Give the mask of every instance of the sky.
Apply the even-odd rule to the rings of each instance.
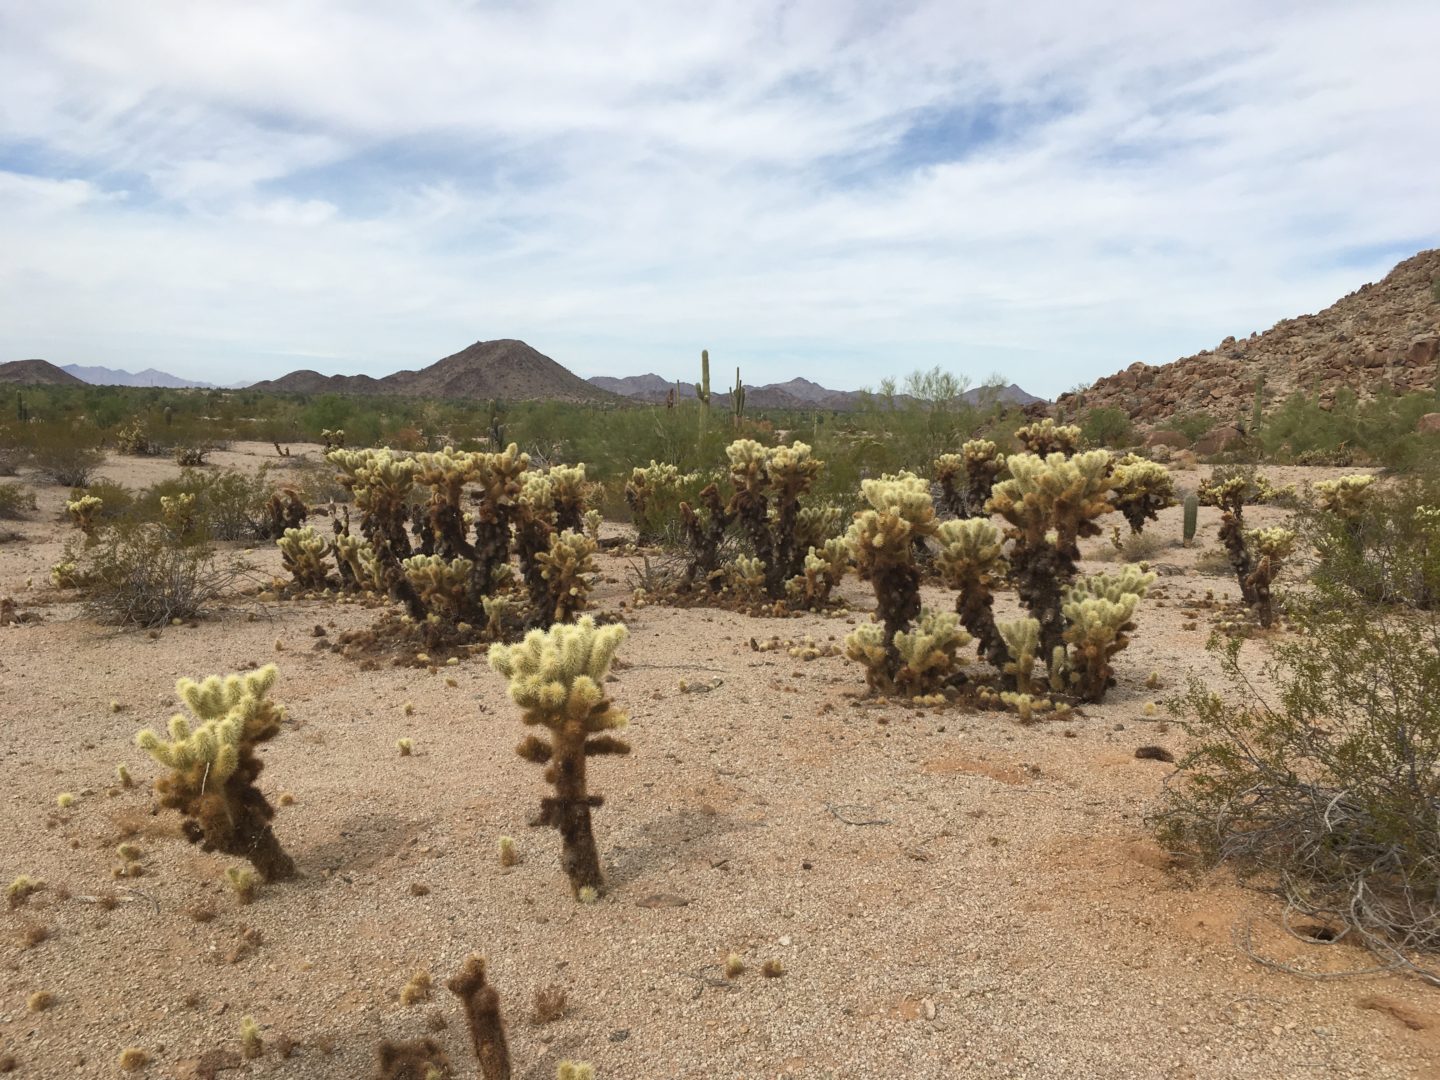
[[[994,374],[1047,397],[1137,362],[1162,363],[1327,305],[1440,239],[1440,91],[1433,76],[1440,12],[1437,0],[1234,0],[961,2],[463,2],[459,0],[223,0],[0,0],[0,362],[25,358],[169,373],[228,385],[301,369],[378,375],[423,366],[481,339],[521,338],[582,376],[653,373],[694,381],[706,347],[719,383],[738,365],[751,385],[803,376],[845,390],[938,365],[977,383]]]

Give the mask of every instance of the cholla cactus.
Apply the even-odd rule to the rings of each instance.
[[[187,537],[194,533],[196,496],[194,493],[182,493],[174,496],[162,496],[160,500],[161,506],[161,522],[170,533],[177,537]]]
[[[346,444],[346,432],[342,429],[322,429],[321,434],[322,443],[327,451],[339,448],[344,448]]]
[[[772,600],[785,596],[786,582],[800,573],[808,545],[801,546],[798,524],[801,497],[812,488],[823,464],[812,456],[811,446],[797,441],[789,445],[768,449],[753,440],[740,438],[727,447],[730,478],[736,490],[726,511],[740,522],[750,540],[756,557],[765,565],[765,592]]]
[[[384,593],[386,587],[383,572],[372,546],[366,541],[347,532],[339,532],[332,541],[338,567],[347,584],[366,592]]]
[[[867,685],[876,693],[890,693],[894,685],[892,676],[891,643],[886,634],[884,627],[876,623],[864,623],[857,626],[844,639],[845,657],[858,663],[864,668]]]
[[[938,563],[946,585],[958,590],[956,609],[962,623],[978,642],[981,654],[998,669],[1002,670],[1010,654],[996,627],[993,611],[994,589],[1004,578],[1008,564],[1003,549],[1003,539],[998,529],[987,519],[973,518],[968,520],[943,522],[936,532],[940,547]]]
[[[1128,455],[1116,464],[1112,474],[1114,493],[1112,497],[1115,507],[1126,519],[1133,534],[1141,534],[1146,520],[1156,520],[1159,511],[1177,505],[1174,483],[1169,471],[1162,465],[1134,455]]]
[[[439,556],[422,556],[407,558],[402,564],[405,575],[421,598],[428,612],[454,622],[464,621],[479,613],[471,592],[474,567],[473,561],[462,557],[447,560]]]
[[[277,842],[270,825],[275,811],[254,784],[264,766],[255,749],[278,734],[284,710],[267,697],[278,675],[275,665],[255,671],[225,677],[213,676],[201,682],[181,678],[176,691],[200,726],[177,714],[169,721],[168,740],[148,729],[138,733],[136,744],[171,772],[154,783],[162,806],[177,809],[185,816],[185,837],[205,849],[248,858],[265,881],[285,880],[295,875],[294,863]]]
[[[585,511],[583,518],[583,528],[585,534],[598,549],[600,542],[600,532],[605,518],[600,510],[594,508]]]
[[[871,508],[857,512],[845,539],[861,579],[871,582],[877,598],[877,614],[884,629],[884,639],[889,657],[888,673],[893,680],[901,661],[894,645],[895,634],[909,630],[911,621],[920,614],[919,575],[913,556],[915,540],[933,535],[936,530],[935,515],[927,483],[910,473],[862,481],[862,493]]]
[[[103,499],[93,495],[83,495],[79,498],[66,502],[66,510],[74,526],[88,537],[93,535],[99,515],[103,507]]]
[[[1101,574],[1082,579],[1066,590],[1063,612],[1067,621],[1065,640],[1070,649],[1067,655],[1070,683],[1077,697],[1086,702],[1099,702],[1115,680],[1109,660],[1128,645],[1135,610],[1155,578],[1154,574],[1140,571],[1137,567],[1127,566],[1117,574]]]
[[[743,555],[736,558],[729,566],[729,587],[736,596],[749,600],[759,599],[765,597],[766,564],[760,559]]]
[[[945,512],[960,518],[968,516],[963,486],[965,474],[963,457],[958,454],[943,454],[934,459],[932,469],[935,481],[939,484],[941,491],[941,505]]]
[[[1375,480],[1373,475],[1355,474],[1328,481],[1317,482],[1314,486],[1317,507],[1335,515],[1348,523],[1358,520],[1368,506],[1371,493],[1370,489]]]
[[[486,980],[486,959],[478,954],[470,954],[457,974],[447,981],[447,988],[461,1000],[472,1039],[472,1047],[479,1066],[482,1080],[510,1080],[512,1073],[507,1041],[499,1006],[499,994]]]
[[[1076,425],[1058,425],[1053,418],[1046,417],[1015,430],[1015,438],[1027,452],[1043,457],[1058,453],[1068,457],[1077,453],[1083,440],[1081,429]]]
[[[478,480],[483,455],[455,450],[453,446],[446,446],[442,451],[415,455],[416,481],[431,488],[431,496],[423,526],[438,555],[450,559],[461,557],[473,560],[475,552],[466,535],[467,529],[463,501],[465,485]]]
[[[624,496],[637,531],[637,543],[650,544],[660,537],[663,524],[669,512],[678,509],[678,501],[683,479],[676,465],[656,463],[653,459],[647,467],[633,469],[624,489]]]
[[[591,827],[591,808],[601,806],[602,798],[587,791],[586,762],[589,755],[628,754],[630,746],[611,732],[625,725],[627,717],[606,698],[603,687],[616,651],[627,635],[620,624],[598,628],[588,615],[573,625],[558,624],[545,631],[533,630],[519,645],[493,645],[488,653],[491,667],[508,679],[511,699],[523,709],[523,723],[547,728],[549,740],[530,734],[516,748],[521,758],[546,766],[546,780],[554,786],[555,794],[541,801],[541,822],[557,827],[562,837],[562,864],[577,899],[585,889],[600,895],[605,886]]]
[[[986,508],[996,480],[1005,467],[1005,456],[1000,453],[997,444],[990,440],[974,439],[963,443],[961,453],[966,481],[966,516],[989,515]]]
[[[893,679],[896,691],[907,696],[923,695],[936,692],[952,682],[961,667],[956,654],[974,640],[960,625],[959,616],[954,613],[923,610],[913,629],[896,634],[894,642],[901,664]]]
[[[723,504],[716,484],[710,483],[697,496],[698,509],[689,502],[682,500],[679,505],[682,528],[689,552],[689,559],[682,588],[689,591],[702,584],[712,592],[718,591],[723,585],[724,572],[720,565],[720,549],[734,516]]]
[[[1250,571],[1241,584],[1246,601],[1254,607],[1262,626],[1269,627],[1273,620],[1273,611],[1271,585],[1294,550],[1297,538],[1291,529],[1276,526],[1257,530],[1246,531],[1245,546],[1253,561]]]
[[[353,495],[356,506],[362,513],[362,533],[372,544],[383,565],[403,559],[413,553],[406,526],[409,516],[409,501],[421,465],[412,458],[401,456],[387,448],[358,450],[332,449],[325,457],[341,471],[336,480]]]
[[[593,557],[596,550],[595,542],[587,536],[567,529],[552,536],[549,550],[537,556],[541,576],[547,587],[547,601],[551,609],[546,615],[555,622],[570,622],[577,612],[585,608],[594,577],[598,570]]]
[[[833,590],[841,583],[851,564],[850,548],[845,539],[837,537],[825,541],[822,546],[810,546],[804,564],[803,574],[791,579],[787,584],[787,596],[793,606],[816,610],[823,608],[829,603]]]
[[[277,543],[282,555],[282,563],[300,587],[310,589],[323,589],[327,586],[329,571],[327,556],[329,544],[311,528],[307,526],[299,529],[288,529]]]
[[[1040,624],[1035,618],[1023,617],[1015,620],[997,623],[997,629],[1006,647],[1009,658],[1002,667],[1002,673],[1009,678],[1017,692],[1026,694],[1038,689],[1040,684],[1034,672],[1040,647]]]
[[[1075,575],[1079,558],[1078,538],[1100,535],[1101,529],[1095,519],[1115,509],[1111,502],[1110,455],[1104,450],[1081,452],[1069,458],[1058,452],[1042,458],[1032,454],[1012,455],[1007,462],[1011,477],[995,485],[988,507],[1009,522],[1008,536],[1014,541],[1011,557],[1019,596],[1040,625],[1041,655],[1048,655],[1063,642],[1062,589]]]
[[[272,539],[279,539],[287,529],[302,527],[308,515],[308,508],[298,492],[291,488],[282,488],[272,493],[266,505],[266,526],[265,537]]]
[[[583,520],[587,499],[586,467],[583,462],[573,466],[559,465],[551,466],[546,475],[550,483],[550,496],[556,519],[556,528],[562,531],[569,530],[579,533],[583,530]]]
[[[507,621],[515,610],[515,602],[508,596],[501,595],[483,598],[482,604],[486,619],[486,632],[489,637],[497,640],[503,638]]]
[[[802,506],[796,516],[794,528],[796,542],[807,554],[811,548],[822,548],[828,542],[836,538],[841,531],[844,510],[839,506],[827,504],[815,506]]]

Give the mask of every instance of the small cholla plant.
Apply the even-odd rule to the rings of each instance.
[[[419,596],[431,618],[437,618],[453,624],[469,620],[478,620],[482,609],[471,593],[474,563],[469,559],[458,556],[449,561],[438,555],[416,555],[403,561],[402,566],[406,577]]]
[[[342,429],[322,429],[321,438],[324,447],[327,451],[339,448],[344,448],[346,444],[346,432]]]
[[[894,643],[901,662],[893,680],[895,693],[911,697],[932,694],[951,684],[961,664],[957,654],[974,640],[960,625],[959,617],[956,613],[922,611],[912,630],[896,633]]]
[[[938,456],[933,463],[932,469],[935,481],[941,489],[941,507],[947,513],[955,517],[969,517],[963,485],[965,477],[964,459],[961,455],[952,453]]]
[[[980,654],[998,669],[1002,669],[1009,658],[1009,651],[996,626],[993,612],[994,590],[1004,578],[1008,567],[1000,531],[987,519],[974,518],[963,521],[946,521],[939,526],[936,537],[940,547],[938,563],[943,578],[948,586],[957,590],[956,609],[961,623],[978,643]]]
[[[265,534],[268,539],[279,539],[286,530],[302,527],[308,515],[308,508],[298,492],[291,488],[282,488],[272,493],[266,504],[265,513]]]
[[[483,956],[471,953],[458,973],[447,981],[447,988],[461,1000],[471,1037],[473,1050],[479,1065],[482,1080],[510,1080],[512,1073],[507,1041],[500,1010],[498,992],[487,981],[486,962]]]
[[[1071,690],[1082,702],[1099,702],[1115,681],[1110,659],[1127,646],[1134,627],[1133,618],[1137,606],[1155,580],[1155,574],[1140,571],[1138,567],[1128,566],[1116,574],[1100,574],[1082,579],[1066,589],[1063,609],[1067,624],[1064,637],[1067,645],[1066,666]]]
[[[820,611],[829,604],[833,590],[840,584],[851,564],[850,547],[843,537],[832,537],[819,546],[810,546],[804,561],[802,575],[787,582],[787,599],[792,607]]]
[[[965,500],[966,516],[977,516],[988,515],[986,508],[996,480],[1005,467],[1005,456],[999,452],[997,444],[990,440],[974,439],[964,443],[961,448],[966,483]]]
[[[1046,417],[1015,430],[1015,438],[1028,453],[1044,457],[1057,453],[1069,457],[1079,452],[1083,439],[1081,430],[1079,426],[1057,424],[1053,418]]]
[[[1245,547],[1252,557],[1252,571],[1240,582],[1246,602],[1254,608],[1262,626],[1269,627],[1273,621],[1273,611],[1271,586],[1287,559],[1293,554],[1296,544],[1296,534],[1290,529],[1277,526],[1245,532]]]
[[[91,495],[83,495],[76,499],[67,501],[66,510],[74,526],[87,536],[93,535],[104,501],[99,497]]]
[[[562,864],[576,898],[602,894],[604,883],[591,825],[591,809],[602,804],[600,796],[588,793],[585,765],[589,756],[629,753],[629,744],[611,733],[625,724],[627,717],[606,698],[603,687],[616,651],[628,633],[621,624],[599,628],[588,615],[573,625],[557,624],[546,631],[532,630],[519,645],[490,647],[489,665],[509,680],[509,696],[523,709],[522,722],[547,729],[549,738],[529,734],[516,749],[521,758],[546,766],[545,779],[554,786],[555,794],[542,800],[541,821],[558,829],[562,838]]]
[[[1146,520],[1155,521],[1159,511],[1177,505],[1174,483],[1169,471],[1164,465],[1133,455],[1128,455],[1115,464],[1111,479],[1114,490],[1112,500],[1116,509],[1125,517],[1133,534],[1141,534]]]
[[[416,461],[387,449],[346,450],[333,448],[326,456],[328,461],[339,469],[338,482],[350,492],[362,516],[361,527],[362,535],[372,546],[385,574],[388,587],[395,588],[403,579],[399,563],[414,552],[407,529],[410,498],[420,466]],[[423,617],[423,611],[410,604],[412,616]]]
[[[726,507],[720,496],[717,484],[712,482],[706,485],[696,496],[698,507],[683,499],[679,505],[682,531],[689,555],[682,591],[688,591],[703,587],[711,592],[718,592],[725,584],[726,572],[721,566],[720,550],[734,516]]]
[[[329,577],[329,565],[327,559],[329,548],[328,542],[311,528],[307,526],[299,529],[287,529],[281,538],[276,542],[281,552],[283,566],[293,577],[298,587],[310,589],[322,589],[326,587]]]
[[[172,535],[179,538],[188,538],[194,534],[196,526],[195,514],[196,496],[192,491],[171,496],[162,496],[160,500],[161,506],[161,522]]]
[[[1115,509],[1111,502],[1110,455],[1104,450],[1077,453],[1069,458],[1059,451],[1043,458],[1033,454],[1012,455],[1007,462],[1011,477],[995,485],[988,508],[1008,521],[1007,536],[1014,542],[1011,553],[1012,573],[1021,600],[1040,624],[1041,655],[1048,656],[1063,643],[1062,589],[1077,573],[1079,538],[1098,536],[1102,531],[1095,519]]]
[[[365,592],[383,593],[386,588],[383,571],[372,547],[368,541],[347,532],[339,532],[334,537],[333,548],[341,577],[346,587]]]
[[[583,532],[587,495],[586,467],[583,462],[573,466],[552,465],[545,474],[550,483],[551,499],[555,514],[555,527],[561,531],[569,530],[578,533]]]
[[[273,664],[251,673],[209,677],[202,682],[181,678],[176,685],[177,692],[200,726],[177,714],[169,722],[168,740],[148,729],[138,734],[137,744],[171,772],[154,783],[162,806],[177,809],[185,816],[185,837],[206,851],[218,851],[248,859],[266,882],[294,878],[295,865],[279,844],[270,826],[275,811],[255,784],[263,766],[256,749],[279,733],[283,709],[267,697],[279,673]]]
[[[919,590],[920,573],[914,562],[914,542],[936,533],[935,514],[927,483],[910,473],[862,481],[862,493],[870,508],[857,512],[847,534],[847,544],[860,577],[872,584],[877,600],[877,615],[882,634],[877,640],[886,653],[882,672],[871,679],[872,687],[894,681],[902,663],[895,636],[908,630],[921,609]],[[874,650],[875,634],[862,626],[847,639],[847,649],[862,650]]]

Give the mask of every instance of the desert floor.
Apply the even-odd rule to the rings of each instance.
[[[1011,715],[860,703],[861,672],[840,656],[808,661],[751,649],[752,637],[838,639],[873,606],[865,585],[847,582],[852,613],[784,620],[650,606],[631,613],[613,698],[631,714],[632,755],[596,764],[591,785],[607,798],[595,824],[611,892],[594,906],[573,902],[558,864],[558,835],[526,826],[545,790],[539,771],[512,753],[522,729],[502,681],[479,657],[437,674],[385,666],[375,672],[315,646],[313,631],[367,626],[377,612],[355,605],[242,597],[197,625],[148,634],[96,626],[48,576],[71,529],[61,518],[66,490],[39,485],[40,510],[12,526],[24,539],[0,545],[0,591],[40,621],[0,629],[0,773],[5,809],[0,871],[43,878],[48,886],[3,918],[0,1043],[22,1077],[115,1077],[122,1048],[143,1047],[152,1061],[141,1076],[219,1076],[370,1077],[377,1041],[432,1032],[449,1048],[460,1076],[475,1075],[461,1014],[443,982],[472,950],[484,953],[505,1007],[517,1078],[551,1078],[562,1058],[592,1060],[601,1078],[948,1077],[1440,1077],[1440,995],[1417,980],[1388,975],[1311,980],[1265,968],[1241,952],[1240,933],[1263,955],[1319,973],[1371,967],[1372,957],[1347,945],[1309,946],[1283,932],[1279,901],[1218,873],[1197,883],[1172,870],[1144,825],[1173,766],[1133,756],[1141,744],[1184,750],[1182,732],[1145,707],[1214,672],[1206,617],[1187,632],[1181,600],[1236,593],[1233,578],[1197,572],[1194,562],[1215,550],[1216,511],[1202,508],[1199,548],[1181,549],[1179,508],[1161,515],[1161,596],[1146,601],[1108,702],[1068,721],[1022,726]],[[276,661],[293,723],[266,749],[265,791],[293,795],[275,828],[304,875],[239,906],[222,878],[233,861],[184,843],[174,813],[151,814],[148,784],[158,772],[132,738],[175,712],[174,680]],[[103,475],[133,487],[176,473],[169,461],[112,459]],[[596,607],[613,611],[628,594],[627,559],[605,555]],[[553,984],[567,991],[564,1018],[539,1026],[530,1020],[535,992]],[[142,848],[143,878],[115,880],[116,845],[127,837]],[[398,992],[419,968],[436,976],[432,1000],[405,1007]],[[269,446],[238,444],[213,463],[250,468],[275,456]],[[238,1059],[243,1016],[257,1021],[267,1048],[257,1061]],[[504,870],[495,856],[498,836],[514,836],[523,861]],[[1335,476],[1339,470],[1270,470],[1279,482]],[[279,553],[261,544],[250,557],[279,574]],[[720,967],[733,950],[749,967],[729,982]],[[122,760],[140,786],[110,792]],[[35,991],[55,995],[48,1011],[26,1011]],[[23,935],[37,926],[49,936],[27,948]],[[1262,506],[1254,524],[1284,516]],[[1176,474],[1191,489],[1204,472]],[[760,976],[772,958],[786,974]]]

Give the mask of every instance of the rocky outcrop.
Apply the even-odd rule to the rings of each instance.
[[[1348,388],[1364,400],[1384,387],[1399,393],[1435,388],[1440,371],[1440,249],[1432,249],[1405,260],[1380,282],[1363,286],[1320,313],[1284,320],[1268,331],[1243,339],[1228,337],[1216,348],[1163,365],[1136,363],[1078,393],[1063,395],[1056,406],[1070,412],[1101,406],[1118,407],[1138,423],[1156,423],[1178,414],[1204,411],[1225,422],[1249,417],[1260,384],[1265,407],[1274,407],[1297,389],[1316,396],[1322,406],[1330,406],[1340,391]]]

